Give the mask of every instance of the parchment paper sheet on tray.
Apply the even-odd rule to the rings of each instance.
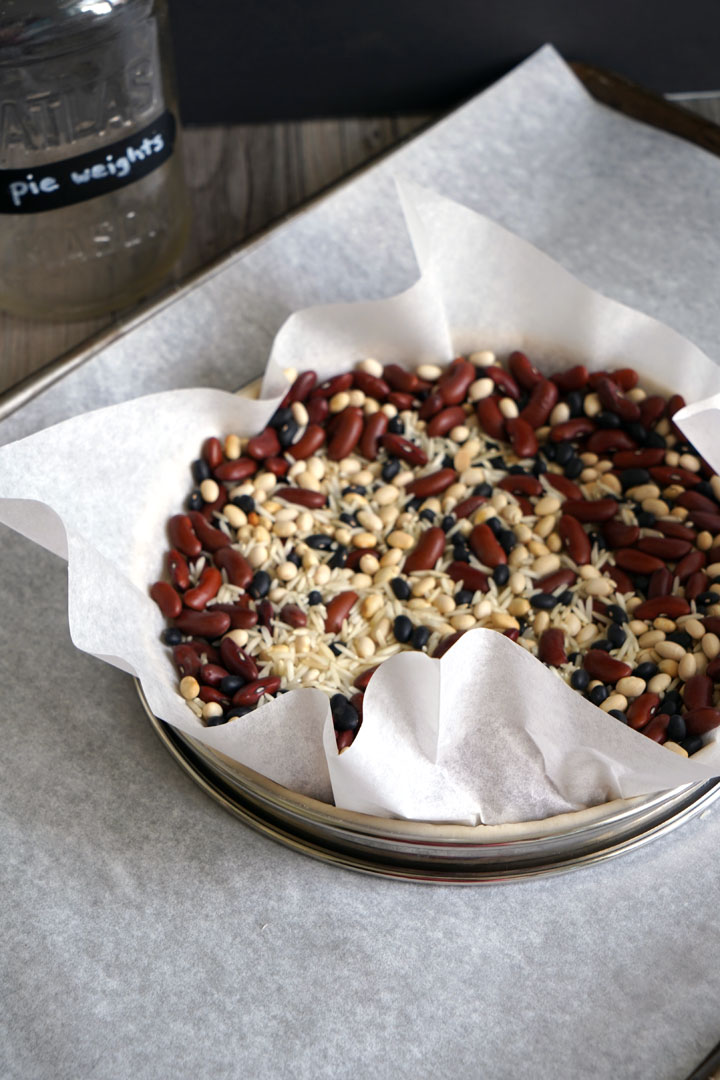
[[[422,275],[411,291],[389,300],[309,309],[291,316],[276,338],[258,403],[213,390],[184,390],[151,396],[79,417],[4,448],[0,453],[0,518],[13,527],[69,560],[69,623],[75,645],[140,677],[152,709],[170,723],[288,787],[357,811],[425,820],[496,823],[536,819],[604,801],[678,786],[713,776],[720,768],[718,742],[690,760],[681,759],[599,711],[518,646],[491,630],[471,630],[439,661],[414,652],[398,655],[381,667],[367,691],[363,725],[351,749],[337,755],[327,696],[313,689],[294,691],[227,725],[205,729],[176,693],[177,676],[159,636],[163,621],[146,590],[162,573],[165,521],[182,505],[188,483],[188,465],[208,434],[251,433],[263,427],[287,384],[282,369],[313,367],[322,377],[344,370],[366,355],[410,364],[429,358],[448,360],[460,350],[526,348],[547,372],[580,360],[595,368],[633,365],[648,380],[696,400],[720,389],[720,370],[697,348],[666,327],[588,289],[542,253],[490,221],[427,190],[405,183],[400,190]]]

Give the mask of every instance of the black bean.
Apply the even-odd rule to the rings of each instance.
[[[656,520],[655,515],[651,512],[643,510],[640,510],[640,512],[636,512],[636,519],[638,526],[645,528],[652,528],[654,525]]]
[[[188,497],[186,501],[186,505],[188,510],[196,511],[200,510],[204,507],[205,502],[199,490],[193,490]]]
[[[417,511],[424,501],[424,497],[416,496],[407,501],[404,506],[404,510],[409,510],[414,512]]]
[[[618,624],[612,623],[608,628],[607,635],[608,639],[612,644],[614,648],[619,648],[625,641],[627,636],[626,631],[621,628]]]
[[[687,651],[692,651],[693,640],[689,634],[682,630],[676,630],[666,634],[666,640],[679,644]]]
[[[470,560],[470,555],[469,551],[465,545],[456,544],[453,549],[453,560],[457,562],[463,562],[468,563]]]
[[[509,579],[510,574],[510,570],[506,563],[500,563],[493,570],[493,579],[498,586],[502,587],[506,585]]]
[[[692,755],[702,748],[703,744],[702,737],[697,735],[691,735],[681,740],[679,745],[687,751],[688,755]]]
[[[395,476],[400,472],[400,460],[391,456],[384,464],[381,473],[381,477],[386,483],[390,483]]]
[[[348,485],[342,489],[341,494],[343,496],[355,493],[357,494],[364,495],[367,493],[366,487],[362,485]]]
[[[301,564],[302,558],[294,549],[287,554],[286,558],[288,562],[290,562],[299,567]]]
[[[339,545],[329,561],[328,564],[331,569],[342,568],[345,566],[347,560],[348,550],[344,545]]]
[[[227,723],[229,717],[223,713],[219,715],[215,715],[205,718],[205,725],[209,727],[210,726],[218,726]]]
[[[620,417],[616,414],[609,411],[602,411],[594,417],[595,421],[599,427],[607,429],[616,429],[620,427],[621,423]]]
[[[570,411],[570,417],[575,418],[581,416],[583,412],[584,396],[582,392],[578,390],[567,393],[565,401]]]
[[[343,651],[344,643],[342,642],[334,642],[329,645],[330,650],[336,656],[341,655]]]
[[[454,468],[454,459],[450,454],[445,454],[442,459],[442,463],[441,464],[442,468]]]
[[[632,422],[624,425],[625,430],[640,446],[645,445],[648,437],[648,431],[640,422]]]
[[[509,529],[503,529],[500,533],[497,538],[505,553],[508,554],[514,549],[517,543],[517,538],[513,532]]]
[[[566,466],[574,457],[574,449],[571,443],[565,441],[556,443],[555,454],[555,461],[562,467]]]
[[[531,596],[529,601],[532,607],[538,610],[549,611],[553,609],[557,603],[557,598],[552,594],[539,592]]]
[[[168,627],[162,631],[160,636],[163,643],[169,646],[174,646],[181,643],[183,635],[181,631],[174,627]]]
[[[500,518],[494,515],[493,517],[489,518],[486,523],[495,537],[497,538],[502,532],[504,528],[503,524]]]
[[[666,438],[655,431],[651,431],[647,436],[645,441],[645,445],[650,448],[666,448]]]
[[[678,713],[674,713],[670,718],[666,732],[667,739],[678,742],[686,738],[686,725],[683,716]]]
[[[229,720],[233,718],[244,716],[253,711],[253,708],[248,706],[242,706],[238,705],[230,708],[226,714],[225,719]]]
[[[396,598],[402,601],[409,599],[411,592],[410,584],[401,577],[396,577],[390,581],[391,588]]]
[[[610,715],[616,718],[622,723],[627,724],[628,720],[626,714],[622,710],[614,709],[609,711],[608,715]]]
[[[401,643],[405,643],[409,641],[413,632],[413,627],[411,621],[407,616],[400,615],[395,618],[393,626],[393,630],[396,640]]]
[[[420,512],[419,517],[422,520],[430,522],[434,522],[435,518],[435,514],[431,509],[425,509]]]
[[[419,650],[423,649],[426,646],[430,636],[431,631],[427,626],[421,625],[414,629],[412,634],[411,643],[414,649]]]
[[[555,461],[555,444],[551,443],[548,443],[540,447],[540,453],[544,455],[544,456],[547,461]]]
[[[353,526],[357,524],[357,522],[354,514],[347,512],[342,512],[339,516],[339,520],[347,524],[353,525]]]
[[[392,433],[402,435],[405,431],[405,427],[403,422],[399,416],[395,416],[390,419],[388,426],[388,431]]]
[[[624,624],[628,621],[628,617],[626,611],[618,605],[609,605],[607,609],[607,616],[615,623]]]
[[[232,498],[231,502],[247,514],[252,513],[255,509],[255,502],[251,495],[246,494]]]
[[[655,676],[658,672],[658,667],[654,662],[646,661],[637,666],[633,671],[633,675],[646,681]]]
[[[511,466],[508,470],[508,475],[526,475],[526,469],[521,466],[516,464]]]
[[[697,606],[705,607],[718,602],[720,598],[717,593],[710,591],[706,591],[696,597],[695,601]]]
[[[557,596],[558,604],[562,605],[567,606],[571,605],[574,599],[574,595],[572,590],[565,590]]]
[[[585,691],[589,685],[590,679],[589,673],[581,667],[573,672],[570,679],[570,683],[573,688],[579,691]]]
[[[547,464],[543,459],[537,456],[532,467],[532,474],[537,477],[546,473],[547,471]]]
[[[585,466],[579,457],[573,457],[564,468],[564,475],[570,479],[575,479],[579,477]]]
[[[622,470],[619,477],[623,490],[650,483],[652,482],[651,476],[647,469],[640,467],[632,467]]]
[[[210,478],[212,474],[209,464],[203,458],[192,461],[191,472],[196,484],[200,485],[204,480]]]
[[[446,534],[449,530],[453,528],[456,522],[454,517],[450,515],[445,515],[442,520],[440,526]]]
[[[599,639],[592,642],[592,648],[596,650],[600,650],[605,652],[609,652],[615,647],[609,639],[605,638],[606,639]]]
[[[454,598],[457,606],[469,605],[473,602],[474,592],[471,590],[462,588],[456,593]]]
[[[252,581],[248,587],[248,591],[253,598],[258,599],[266,596],[269,591],[271,583],[270,575],[266,571],[258,570],[254,575]]]
[[[241,675],[229,674],[220,681],[219,687],[222,693],[228,696],[232,696],[234,694],[246,684],[246,680]]]
[[[279,429],[290,420],[294,419],[291,407],[285,407],[283,408],[278,408],[269,421],[269,426],[277,430]]]
[[[315,606],[322,603],[322,597],[321,593],[317,590],[312,590],[308,595],[308,604],[311,606]]]
[[[475,485],[471,493],[476,496],[482,496],[488,498],[492,495],[493,490],[491,485],[486,482]]]
[[[286,449],[290,447],[298,434],[299,426],[296,420],[291,416],[277,431],[278,440],[282,448]]]
[[[692,489],[697,493],[709,498],[715,502],[717,502],[712,486],[708,481],[701,481]]]
[[[598,706],[602,704],[607,698],[609,695],[609,690],[605,685],[601,684],[592,688],[588,693],[588,699],[594,704]]]
[[[660,704],[657,711],[660,714],[672,715],[681,711],[683,704],[681,697],[676,691],[671,691],[665,695]]]
[[[505,459],[501,455],[497,455],[490,459],[489,463],[493,468],[498,469],[505,469],[506,465]]]
[[[353,705],[348,702],[342,713],[333,714],[333,718],[334,726],[337,731],[355,731],[359,726],[359,714]]]
[[[330,697],[330,707],[334,718],[336,714],[342,714],[342,713],[350,702],[342,693],[336,693]]]
[[[644,575],[634,574],[631,573],[630,576],[633,582],[636,592],[639,593],[647,594],[649,586],[649,577]]]

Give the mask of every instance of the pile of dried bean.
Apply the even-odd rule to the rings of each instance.
[[[414,370],[366,359],[353,371],[319,383],[314,372],[290,373],[291,388],[265,430],[251,438],[209,437],[192,467],[194,483],[185,511],[170,518],[167,579],[153,584],[150,594],[172,624],[162,633],[181,678],[179,691],[199,718],[210,726],[238,718],[279,692],[317,686],[329,693],[339,749],[350,745],[362,721],[363,693],[377,665],[401,649],[417,649],[439,657],[467,629],[490,626],[527,649],[607,714],[685,756],[696,752],[720,718],[720,481],[671,421],[684,400],[644,392],[632,368],[591,374],[583,364],[545,378],[522,352],[513,352],[503,368],[493,353],[485,350],[442,367],[423,363]]]

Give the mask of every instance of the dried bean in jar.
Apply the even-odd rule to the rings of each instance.
[[[402,615],[398,615],[395,619],[393,625],[393,630],[396,640],[403,644],[409,641],[413,632],[413,627],[410,619],[406,616]]]

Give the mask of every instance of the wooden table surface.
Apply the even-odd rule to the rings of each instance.
[[[184,161],[192,208],[191,237],[167,284],[150,300],[158,297],[329,186],[396,145],[431,122],[434,116],[400,116],[376,118],[314,121],[257,125],[209,126],[184,130]],[[133,309],[83,322],[30,322],[0,312],[0,395],[52,361],[69,352],[132,313]],[[720,97],[685,100],[683,104],[720,123]]]

